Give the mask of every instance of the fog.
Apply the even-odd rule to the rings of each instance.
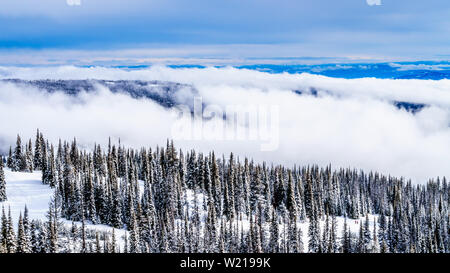
[[[194,148],[204,152],[214,151],[227,155],[232,152],[241,157],[248,156],[259,162],[264,160],[271,163],[292,165],[315,164],[360,168],[412,179],[415,183],[425,183],[427,179],[450,174],[450,81],[408,80],[391,80],[370,78],[358,79],[339,79],[307,74],[272,74],[256,71],[235,69],[230,67],[197,69],[193,68],[174,69],[158,66],[140,70],[128,70],[100,67],[83,68],[68,66],[55,67],[36,67],[32,68],[0,67],[0,78],[43,79],[102,79],[161,80],[192,84],[198,91],[204,104],[225,110],[230,105],[278,107],[279,111],[270,135],[278,144],[275,150],[263,151],[260,145],[266,141],[260,139],[252,140],[176,140],[175,144],[184,150]],[[0,82],[0,144],[3,151],[14,144],[17,133],[33,140],[37,127],[55,143],[59,138],[70,140],[76,137],[81,146],[90,149],[94,143],[106,144],[110,135],[115,142],[120,138],[121,143],[135,147],[165,145],[166,139],[174,138],[172,129],[175,123],[180,121],[172,110],[162,107],[150,99],[134,99],[125,94],[115,94],[101,86],[93,93],[81,93],[75,97],[58,92],[51,94],[29,87],[21,87]],[[396,108],[391,101],[403,101],[427,104],[425,108],[415,114]],[[312,87],[319,92],[314,96],[307,93]],[[207,133],[215,127],[205,126],[203,132]],[[202,125],[208,125],[219,119],[213,118]],[[303,91],[305,95],[297,95],[293,90]],[[181,94],[180,99],[187,95]]]

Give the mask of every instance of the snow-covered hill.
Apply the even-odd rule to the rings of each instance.
[[[36,220],[47,221],[46,217],[49,206],[49,203],[53,195],[53,190],[47,185],[43,184],[41,178],[42,174],[39,170],[32,173],[24,172],[12,172],[9,168],[4,168],[6,183],[7,201],[3,202],[0,202],[0,206],[4,208],[7,215],[9,208],[14,222],[14,228],[17,229],[17,224],[20,214],[24,212],[25,205],[27,206],[30,220]],[[113,228],[106,225],[94,225],[86,222],[86,229],[98,231],[111,233]],[[115,233],[118,246],[123,250],[124,242],[123,238],[126,232],[126,229],[115,229]],[[68,228],[72,226],[72,221],[61,219],[61,222]],[[73,222],[79,229],[82,224],[81,222]]]
[[[53,191],[49,186],[42,183],[40,170],[32,173],[24,172],[13,172],[5,167],[6,189],[8,200],[4,202],[0,202],[0,206],[4,207],[6,214],[11,208],[11,214],[14,222],[17,223],[20,213],[23,213],[26,204],[29,212],[29,218],[45,221],[49,203],[53,195]],[[303,238],[304,250],[308,251],[308,221],[299,221],[298,226],[302,230]],[[105,225],[95,225],[87,223],[85,228],[102,232],[112,232],[112,227]],[[357,234],[360,223],[363,223],[364,217],[361,217],[360,220],[348,220],[347,224],[351,231]],[[122,250],[124,246],[124,241],[125,229],[115,229],[116,236],[118,244]],[[190,213],[193,213],[195,199],[192,191],[188,190],[187,197]],[[344,223],[344,217],[337,217],[337,233],[339,239],[342,234]],[[241,223],[244,230],[249,230],[249,221],[244,217]],[[203,195],[198,193],[197,197],[198,207],[202,209],[203,199]],[[203,227],[207,216],[207,211],[201,211],[200,215],[202,222]],[[372,228],[375,220],[376,222],[376,215],[369,215],[370,225]],[[72,225],[72,221],[62,219],[62,223],[68,227]],[[321,220],[321,228],[324,229],[325,221]],[[282,234],[284,226],[280,224],[280,231]],[[79,227],[81,227],[81,222],[74,222]],[[268,232],[269,226],[266,227]]]

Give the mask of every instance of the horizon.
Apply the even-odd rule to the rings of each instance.
[[[262,60],[271,63],[350,63],[359,62],[446,61],[450,59],[450,21],[447,16],[450,11],[450,3],[437,0],[424,2],[417,0],[350,0],[332,1],[328,0],[310,1],[305,0],[295,1],[248,0],[244,2],[235,0],[193,0],[188,3],[180,0],[127,1],[127,6],[121,5],[119,0],[42,0],[38,6],[30,5],[29,0],[18,0],[5,2],[0,12],[0,24],[1,28],[0,35],[0,64],[17,65],[42,65],[89,64],[89,60],[100,65],[108,65],[116,63],[139,64],[205,64],[230,63],[235,64],[258,63]]]

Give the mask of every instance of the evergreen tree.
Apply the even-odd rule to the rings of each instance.
[[[2,248],[6,251],[7,249],[7,242],[8,230],[9,226],[8,223],[8,219],[6,216],[5,211],[3,206],[2,207],[1,227],[1,233],[0,240],[1,238],[0,244],[1,242]]]
[[[29,238],[26,233],[24,226],[22,215],[23,214],[20,214],[18,224],[18,228],[17,243],[17,247],[16,252],[19,253],[29,253],[31,252],[31,248]]]
[[[374,218],[373,236],[372,249],[372,253],[379,253],[380,251],[379,241],[378,240],[376,226],[377,226],[376,221]]]
[[[308,219],[308,251],[313,253],[342,252],[449,253],[448,183],[446,179],[431,179],[427,185],[413,186],[409,180],[349,169],[332,170],[330,165],[322,168],[316,165],[290,168],[256,163],[246,157],[243,162],[231,154],[229,160],[217,159],[214,153],[178,152],[169,140],[164,148],[136,150],[110,144],[105,154],[97,143],[92,153],[87,150],[79,150],[75,139],[71,142],[59,142],[56,154],[53,147],[38,130],[33,157],[30,141],[22,148],[19,136],[14,150],[8,158],[8,164],[20,171],[42,170],[43,183],[53,188],[55,193],[49,208],[47,222],[29,221],[27,207],[17,223],[17,237],[14,232],[11,216],[7,217],[3,209],[0,231],[0,252],[28,252],[45,253],[68,252],[121,252],[114,233],[99,232],[86,228],[85,221],[127,229],[125,252],[187,252],[267,252],[292,253],[303,252],[302,231],[298,223]],[[359,223],[359,236],[350,232],[347,217],[357,219],[364,214],[366,219],[354,221]],[[61,216],[74,221],[83,221],[79,232],[74,222],[71,230],[58,222]],[[6,195],[2,157],[0,159],[0,197]],[[338,217],[345,217],[342,235],[337,239]],[[369,221],[369,214],[378,215],[373,227]]]
[[[33,156],[32,147],[31,138],[26,146],[25,159],[25,171],[29,172],[33,172]]]
[[[364,250],[366,251],[370,249],[371,241],[372,238],[371,235],[370,231],[369,218],[367,213],[366,216],[364,223],[363,235],[364,239],[363,238]]]
[[[22,151],[22,144],[20,136],[18,134],[17,138],[16,145],[13,156],[12,168],[11,169],[16,172],[23,171],[26,169],[25,157]]]
[[[41,136],[38,128],[37,131],[35,143],[34,158],[33,157],[34,162],[33,167],[34,165],[34,170],[41,170],[42,164],[42,149],[43,143],[41,143]]]
[[[8,213],[8,218],[7,223],[5,223],[7,226],[5,240],[6,246],[5,250],[6,248],[7,253],[15,253],[16,251],[17,243],[15,234],[13,226],[13,223],[10,207]]]
[[[320,230],[318,214],[316,209],[314,205],[313,204],[312,211],[310,221],[309,223],[308,234],[309,241],[308,246],[308,251],[311,253],[317,253],[321,252],[321,242],[320,237],[321,233]]]
[[[279,251],[279,229],[277,216],[275,213],[273,210],[272,219],[270,231],[271,236],[270,237],[270,245],[269,250],[274,253],[280,252]]]
[[[342,231],[341,253],[349,253],[351,252],[350,239],[350,235],[348,229],[347,222],[347,218],[345,217],[344,221],[344,225]]]
[[[12,170],[14,167],[14,160],[11,145],[9,148],[9,152],[7,160],[7,167]]]
[[[3,159],[0,155],[0,202],[3,202],[7,200],[6,189],[6,183],[4,171],[3,166]]]

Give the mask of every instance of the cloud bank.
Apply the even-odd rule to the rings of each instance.
[[[185,140],[175,142],[182,149],[194,148],[206,152],[213,150],[228,155],[231,151],[241,157],[246,156],[276,164],[331,164],[335,167],[355,167],[405,177],[421,184],[434,177],[450,175],[450,80],[391,80],[370,78],[356,79],[339,79],[307,74],[272,74],[250,70],[230,68],[192,68],[174,69],[158,66],[140,70],[128,70],[100,67],[85,68],[64,66],[63,67],[37,68],[0,67],[0,78],[51,79],[161,80],[192,84],[197,89],[205,104],[213,104],[223,108],[229,105],[279,105],[279,148],[274,151],[264,152],[260,150],[260,141],[243,141]],[[17,133],[33,138],[37,127],[53,141],[75,137],[87,148],[95,142],[105,144],[110,136],[134,147],[164,145],[167,138],[171,138],[171,128],[177,117],[173,112],[148,99],[134,99],[124,94],[111,93],[106,87],[98,87],[96,92],[80,94],[74,97],[59,93],[49,94],[33,88],[26,88],[0,83],[0,144],[4,147],[13,144]],[[391,101],[402,101],[427,104],[425,108],[415,114],[396,108]],[[313,88],[318,95],[307,94]],[[293,90],[301,90],[303,95],[296,94]]]

